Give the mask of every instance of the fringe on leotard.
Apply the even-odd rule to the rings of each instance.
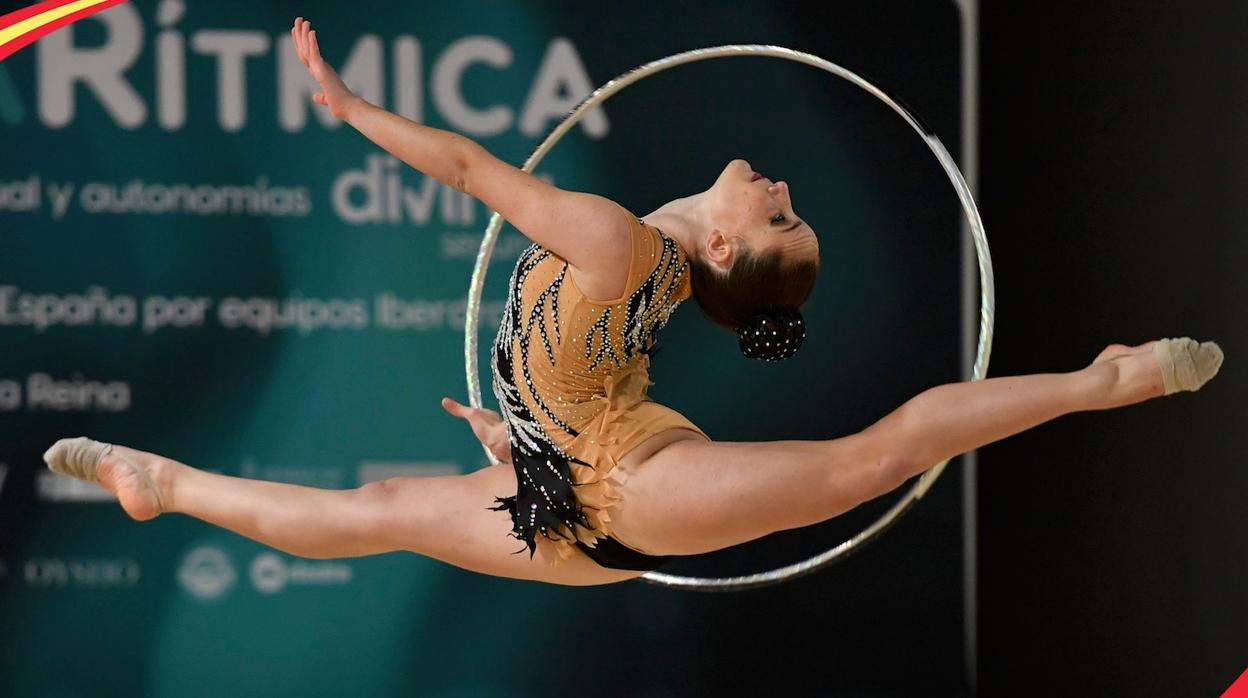
[[[495,498],[496,506],[489,509],[509,512],[513,524],[511,535],[524,543],[532,558],[536,551],[536,537],[539,533],[550,541],[573,539],[578,526],[589,531],[594,528],[574,492],[569,460],[587,466],[585,462],[553,452],[530,454],[513,451],[513,464],[517,477],[517,495]]]

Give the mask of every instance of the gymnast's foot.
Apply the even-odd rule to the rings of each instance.
[[[1189,337],[1160,339],[1132,347],[1119,344],[1109,345],[1092,364],[1112,363],[1117,371],[1105,407],[1117,407],[1171,394],[1181,391],[1197,391],[1217,374],[1223,361],[1223,352],[1215,342],[1199,343]]]
[[[127,514],[138,521],[146,521],[170,509],[170,482],[172,462],[154,455],[128,448],[99,442],[83,437],[58,440],[43,456],[51,470],[89,482],[95,482],[114,494]]]

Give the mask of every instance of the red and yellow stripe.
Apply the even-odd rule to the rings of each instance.
[[[43,36],[80,19],[126,1],[127,0],[47,0],[28,7],[0,16],[0,61]]]

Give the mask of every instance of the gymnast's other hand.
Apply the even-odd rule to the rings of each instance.
[[[333,68],[321,57],[316,32],[310,29],[310,22],[298,16],[295,21],[291,33],[297,55],[319,85],[321,90],[313,95],[313,101],[318,104],[327,106],[334,117],[341,120],[346,120],[350,110],[360,99],[350,91]]]
[[[505,463],[511,463],[511,451],[506,426],[500,415],[496,412],[482,408],[473,408],[459,403],[448,397],[444,397],[441,403],[444,409],[452,415],[468,421],[475,435],[498,460]]]

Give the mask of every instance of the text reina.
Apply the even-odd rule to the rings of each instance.
[[[488,36],[468,36],[453,42],[432,62],[429,94],[438,113],[451,129],[476,137],[493,137],[517,125],[523,136],[538,137],[570,112],[593,88],[575,47],[564,38],[550,40],[517,118],[512,106],[485,103],[476,97],[471,105],[461,89],[465,71],[480,64],[501,71],[513,64],[512,50],[504,41]],[[77,46],[73,25],[43,37],[36,43],[38,114],[46,127],[61,128],[75,120],[76,86],[81,83],[119,127],[134,130],[149,119],[149,107],[126,75],[143,50],[144,28],[139,12],[130,4],[120,4],[82,21],[103,23],[106,38],[101,46]],[[187,121],[187,53],[215,62],[216,121],[224,131],[238,131],[247,125],[247,61],[267,57],[274,45],[269,35],[258,31],[200,29],[187,36],[173,27],[186,13],[182,0],[162,0],[155,15],[159,30],[155,43],[155,120],[164,130],[179,130]],[[296,56],[290,34],[282,34],[276,41],[276,112],[281,129],[295,133],[305,128],[309,108],[326,128],[338,125],[327,109],[312,104],[310,98],[319,88]],[[391,42],[391,110],[414,121],[424,122],[421,45],[414,36],[400,35]],[[360,35],[338,70],[349,87],[368,102],[386,107],[383,40],[375,35]],[[604,111],[596,108],[580,123],[586,134],[597,139],[606,135],[609,127]]]

